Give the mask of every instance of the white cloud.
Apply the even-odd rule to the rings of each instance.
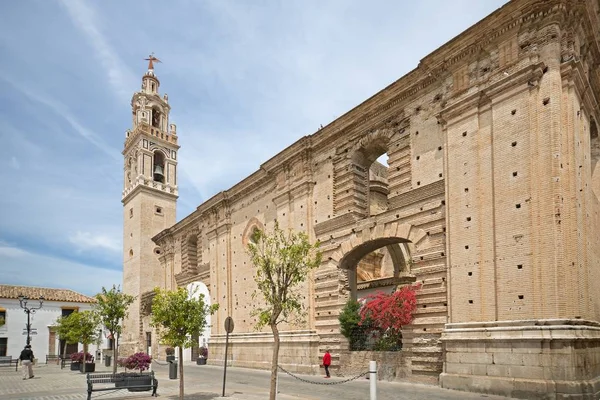
[[[46,106],[58,116],[64,119],[73,129],[77,133],[96,147],[115,160],[122,160],[120,153],[115,149],[106,144],[104,140],[97,134],[80,123],[71,113],[68,107],[59,101],[40,92],[32,89],[24,84],[18,82],[13,79],[9,79],[9,75],[0,70],[0,78],[14,87],[31,100],[37,102]]]
[[[100,234],[93,234],[89,232],[84,232],[78,231],[77,233],[69,237],[70,242],[78,247],[81,251],[86,250],[99,250],[103,249],[115,252],[123,251],[120,245],[120,241],[113,236]]]
[[[114,284],[122,284],[122,275],[121,271],[100,268],[93,266],[75,262],[46,255],[33,253],[0,241],[0,265],[2,265],[2,283],[16,285],[29,285],[71,289],[88,295],[92,295],[99,292],[103,286],[110,287]]]
[[[97,54],[97,58],[105,69],[107,74],[108,80],[120,99],[127,99],[131,94],[129,90],[135,80],[134,75],[124,66],[125,64],[119,57],[117,53],[102,33],[100,28],[97,23],[101,17],[93,8],[90,3],[86,3],[82,1],[61,0],[61,3],[66,10],[75,26],[86,35]]]

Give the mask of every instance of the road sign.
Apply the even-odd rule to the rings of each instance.
[[[32,331],[31,330],[30,335],[36,335],[39,333],[36,331]],[[22,334],[23,335],[27,335],[27,331],[23,331]]]
[[[228,316],[225,321],[225,327],[226,333],[231,333],[234,329],[234,323],[232,317]]]

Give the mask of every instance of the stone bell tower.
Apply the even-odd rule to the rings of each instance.
[[[149,63],[147,72],[143,75],[141,91],[135,92],[131,100],[132,114],[132,129],[126,131],[123,154],[124,158],[124,186],[122,195],[123,211],[123,292],[137,297],[129,309],[129,315],[123,324],[123,333],[120,339],[120,352],[127,356],[137,351],[152,352],[148,344],[153,342],[151,329],[146,318],[148,311],[144,308],[152,290],[157,286],[163,288],[167,287],[165,273],[161,268],[158,257],[161,251],[150,238],[176,223],[176,202],[178,197],[177,174],[177,153],[179,148],[175,124],[169,124],[169,111],[168,96],[159,94],[160,83],[154,71],[154,63],[161,62],[153,55],[146,59]]]

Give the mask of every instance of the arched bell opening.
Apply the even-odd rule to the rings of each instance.
[[[164,170],[165,172],[165,158],[164,154],[160,151],[155,151],[153,157],[153,180],[157,182],[164,183],[165,181]]]
[[[153,127],[160,129],[161,121],[161,113],[159,109],[155,107],[153,108],[152,109],[152,120],[151,122]]]

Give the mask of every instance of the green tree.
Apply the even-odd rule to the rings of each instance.
[[[79,312],[75,312],[70,315],[68,319],[72,319],[73,327],[72,333],[74,337],[78,338],[78,342],[83,344],[84,359],[85,361],[85,355],[88,351],[89,345],[95,343],[100,333],[99,331],[100,323],[100,317],[96,311],[90,310]]]
[[[360,311],[362,306],[360,302],[355,300],[349,299],[342,310],[338,318],[340,323],[340,332],[349,340],[350,350],[366,350],[366,344],[370,330],[372,329],[370,321],[361,321]]]
[[[99,315],[101,323],[106,327],[114,341],[113,352],[113,373],[117,373],[117,359],[119,338],[122,332],[122,320],[127,317],[128,313],[127,311],[129,307],[134,301],[135,297],[122,292],[119,287],[113,285],[111,289],[107,291],[104,286],[101,293],[96,294],[96,310]]]
[[[258,288],[253,294],[253,298],[262,296],[265,302],[264,306],[255,306],[254,315],[258,315],[256,329],[261,329],[267,325],[271,328],[274,340],[272,358],[270,394],[270,399],[274,400],[276,396],[276,388],[280,342],[278,324],[282,322],[292,322],[292,317],[297,321],[301,320],[304,314],[303,295],[298,289],[299,285],[305,281],[311,270],[318,267],[321,262],[321,254],[318,250],[319,242],[311,245],[307,234],[303,232],[284,232],[276,222],[273,232],[269,233],[257,229],[253,234],[248,246],[248,252],[256,269],[254,278]]]
[[[74,312],[68,316],[64,316],[58,317],[54,324],[54,328],[60,340],[64,340],[63,352],[62,353],[64,358],[66,355],[66,349],[68,344],[75,344],[79,342],[79,339],[76,332],[76,322],[75,317],[71,318],[72,315],[77,314]]]
[[[206,319],[208,315],[212,314],[218,309],[219,305],[215,304],[211,306],[206,305],[202,293],[197,300],[189,296],[185,288],[180,287],[175,291],[162,290],[158,288],[154,289],[155,295],[152,302],[152,306],[151,325],[157,329],[157,333],[161,341],[169,346],[179,347],[179,364],[180,386],[179,398],[183,400],[184,390],[183,351],[183,347],[190,347],[199,344],[192,339],[197,336],[206,326]]]

